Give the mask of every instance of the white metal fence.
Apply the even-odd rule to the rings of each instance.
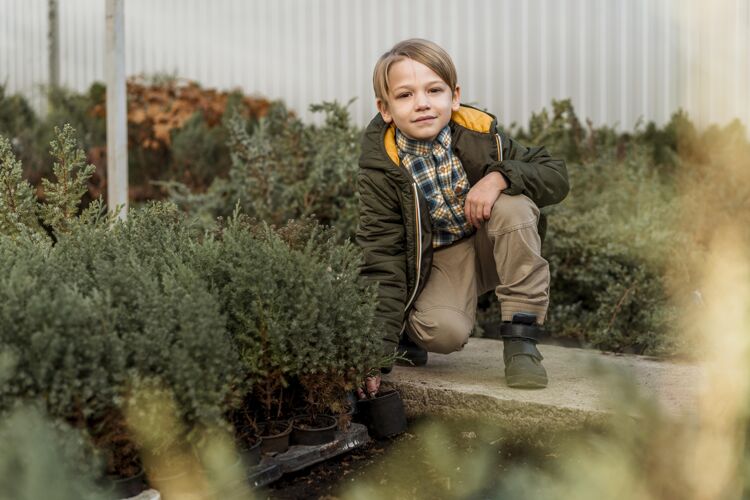
[[[444,46],[456,59],[464,100],[493,110],[504,123],[525,122],[532,112],[549,105],[551,99],[571,97],[580,116],[629,130],[639,118],[663,123],[680,106],[701,124],[726,122],[735,117],[750,123],[750,0],[211,0],[127,0],[125,6],[127,74],[167,73],[196,80],[206,87],[233,88],[284,100],[303,117],[310,118],[307,105],[325,100],[358,98],[351,108],[355,119],[364,125],[374,113],[370,78],[375,59],[398,40],[415,36],[430,38]],[[47,83],[47,0],[0,0],[0,83],[6,83],[8,92],[24,92],[40,107],[44,101],[39,86]],[[60,0],[60,83],[80,91],[104,77],[104,0]]]

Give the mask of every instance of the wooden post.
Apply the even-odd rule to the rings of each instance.
[[[106,0],[106,72],[107,104],[107,205],[110,211],[116,211],[118,217],[123,219],[127,217],[128,200],[127,121],[126,84],[124,44],[124,0]]]
[[[59,7],[58,0],[48,0],[48,58],[49,86],[52,90],[60,86],[59,59]]]

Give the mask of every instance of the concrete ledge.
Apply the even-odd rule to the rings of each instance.
[[[400,391],[410,417],[429,415],[448,417],[491,418],[501,426],[521,431],[533,431],[542,428],[552,431],[573,430],[606,421],[620,400],[638,395],[650,400],[669,414],[692,413],[701,372],[698,365],[661,361],[641,356],[607,354],[596,351],[539,345],[550,380],[549,387],[541,390],[521,390],[508,388],[505,384],[502,357],[502,341],[473,338],[462,351],[446,355],[430,353],[429,363],[423,367],[395,367],[391,374],[384,377],[384,382]]]

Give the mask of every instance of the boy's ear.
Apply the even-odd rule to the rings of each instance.
[[[388,110],[387,102],[383,100],[378,98],[376,100],[376,104],[377,108],[381,115],[381,116],[386,123],[392,123],[392,116]]]
[[[451,106],[452,111],[458,111],[460,107],[460,90],[461,90],[459,85],[456,85],[456,87],[453,93],[452,100],[452,108]]]

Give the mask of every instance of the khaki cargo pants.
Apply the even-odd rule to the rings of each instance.
[[[541,256],[541,241],[537,229],[540,209],[525,195],[514,196],[501,194],[493,207],[489,221],[484,222],[474,235],[434,252],[431,273],[409,316],[407,332],[414,342],[431,352],[446,354],[464,348],[475,323],[478,296],[493,289],[501,305],[502,321],[509,321],[516,312],[536,314],[538,323],[543,323],[549,302],[549,286],[550,278],[548,262]]]

